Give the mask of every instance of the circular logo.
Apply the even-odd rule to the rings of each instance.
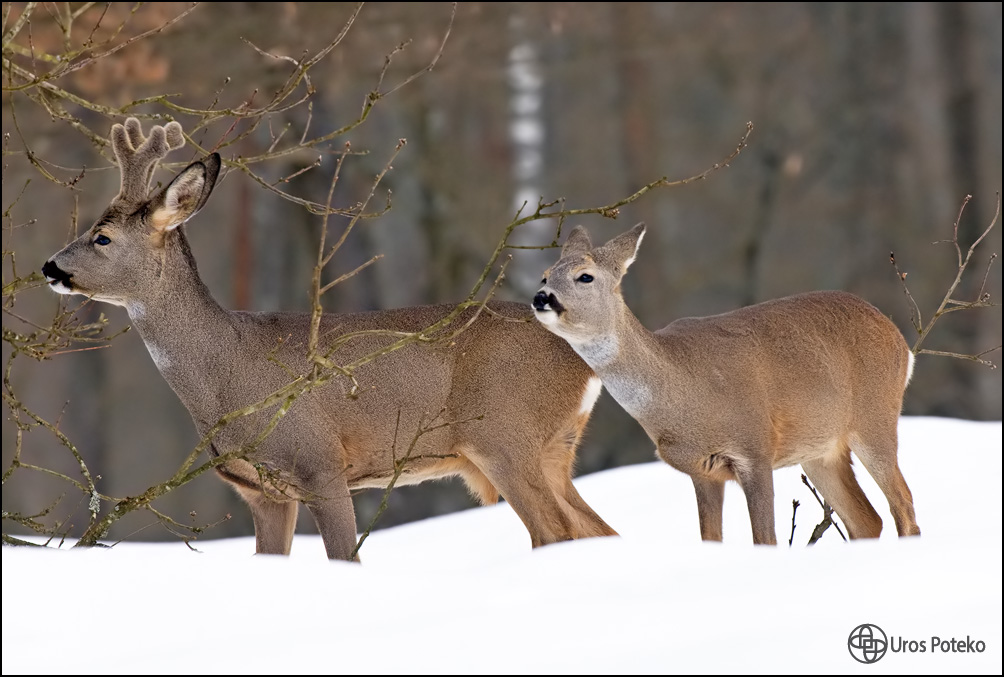
[[[854,659],[865,664],[871,664],[876,662],[884,656],[888,648],[887,636],[882,629],[875,625],[866,623],[858,626],[852,630],[848,638],[848,650]]]

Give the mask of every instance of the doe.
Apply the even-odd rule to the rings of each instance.
[[[595,248],[581,225],[571,232],[557,261],[546,273],[532,305],[539,322],[567,342],[594,370],[616,401],[643,426],[665,463],[691,476],[696,493],[702,540],[721,540],[724,482],[735,479],[746,496],[755,544],[776,544],[772,469],[799,464],[846,524],[851,538],[878,538],[883,523],[854,477],[850,453],[855,453],[887,497],[899,536],[918,535],[912,496],[897,463],[897,425],[914,358],[896,325],[862,298],[840,291],[809,292],[761,303],[714,316],[678,319],[655,333],[645,328],[628,308],[621,294],[621,279],[636,256],[646,228],[641,224]]]

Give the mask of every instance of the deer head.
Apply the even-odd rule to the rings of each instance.
[[[594,248],[586,231],[579,225],[571,232],[562,250],[560,259],[544,273],[541,288],[535,296],[532,304],[537,319],[550,330],[574,344],[608,334],[613,330],[614,322],[626,309],[620,291],[620,282],[627,269],[633,262],[645,232],[645,224],[638,224],[629,231],[618,236],[601,246]]]
[[[201,209],[207,201],[217,179],[221,163],[219,155],[215,153],[186,167],[163,189],[151,196],[150,184],[158,163],[171,151],[184,145],[182,129],[177,121],[151,128],[149,136],[144,138],[139,120],[130,117],[124,124],[114,124],[110,140],[121,172],[121,190],[94,225],[52,257],[41,268],[52,290],[64,294],[81,294],[97,300],[124,306],[156,286],[163,273],[165,249],[174,246],[185,246],[178,228]]]

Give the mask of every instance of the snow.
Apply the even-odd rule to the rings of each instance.
[[[815,547],[803,546],[822,513],[792,467],[774,473],[779,547],[753,547],[744,499],[736,486],[727,487],[724,544],[701,544],[690,479],[659,462],[619,468],[576,479],[580,494],[622,537],[583,540],[531,550],[527,533],[508,505],[482,508],[374,532],[362,548],[363,565],[326,561],[318,536],[297,535],[291,557],[253,556],[254,538],[200,541],[197,554],[181,543],[121,544],[112,549],[74,550],[3,548],[3,673],[226,673],[694,673],[727,672],[779,674],[848,673],[1002,673],[1001,424],[909,416],[900,424],[900,464],[914,495],[921,538],[897,539],[885,498],[858,464],[859,481],[887,525],[880,540],[845,544],[831,529]],[[847,646],[850,630],[866,622],[880,626],[890,639],[923,642],[924,653],[889,652],[874,665],[853,660]],[[932,637],[985,642],[983,653],[932,652]],[[788,548],[792,498],[799,499],[795,547]]]

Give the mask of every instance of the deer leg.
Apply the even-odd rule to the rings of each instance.
[[[242,493],[251,511],[255,530],[257,554],[274,554],[289,555],[298,515],[298,503],[294,501],[286,501],[280,502],[270,498],[262,492],[256,492],[251,497]]]
[[[558,498],[564,510],[576,523],[576,537],[614,536],[618,535],[586,502],[577,491],[572,481],[572,475],[576,448],[580,432],[586,421],[582,420],[572,435],[559,434],[544,450],[543,459],[545,474],[553,492]]]
[[[849,448],[845,448],[837,458],[821,458],[803,462],[802,467],[807,477],[830,505],[832,506],[847,528],[849,537],[853,539],[862,538],[878,538],[882,529],[882,520],[868,500],[856,479],[852,468]]]
[[[697,502],[701,537],[703,541],[722,541],[722,525],[723,519],[722,515],[724,499],[724,482],[696,476],[692,476]]]
[[[503,482],[493,477],[493,483],[499,488],[503,497],[511,505],[526,527],[531,537],[531,543],[534,548],[552,543],[574,539],[577,535],[573,521],[563,508],[545,481],[535,481],[527,477],[514,477]]]
[[[330,497],[309,501],[307,506],[313,517],[323,540],[328,559],[360,561],[358,555],[352,557],[352,552],[355,547],[356,541],[354,508],[346,485],[343,497]]]
[[[852,436],[851,447],[887,498],[899,536],[920,535],[920,530],[916,522],[912,494],[899,468],[897,460],[897,432],[894,424],[886,427],[884,434],[860,435]]]
[[[578,518],[579,537],[614,536],[620,535],[602,519],[585,501],[576,490],[570,478],[565,481],[564,491],[562,496],[568,505]]]
[[[303,500],[311,514],[321,536],[329,559],[360,561],[358,556],[352,557],[356,542],[356,523],[354,509],[346,478],[342,472],[333,473],[325,472],[314,476],[301,484],[306,495]]]
[[[577,537],[574,521],[562,506],[539,464],[516,461],[500,450],[486,451],[482,448],[469,452],[468,456],[480,469],[522,520],[530,535],[533,548],[561,541],[570,540]]]
[[[479,501],[480,504],[485,506],[494,505],[498,502],[499,492],[488,479],[472,462],[465,458],[465,464],[459,473],[472,497]]]
[[[736,464],[733,469],[737,480],[743,490],[746,497],[751,521],[754,544],[776,545],[776,536],[774,508],[773,474],[771,466],[766,463],[754,463],[747,465]]]

